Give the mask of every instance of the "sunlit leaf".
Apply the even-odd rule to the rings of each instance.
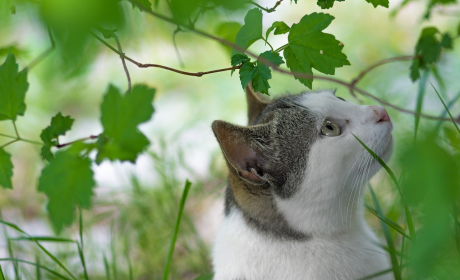
[[[26,107],[24,101],[29,85],[27,81],[27,69],[23,70],[19,72],[15,57],[11,54],[9,54],[4,63],[0,67],[0,120],[11,120],[15,121],[18,115],[24,115]]]
[[[245,24],[244,24],[236,35],[235,44],[245,49],[246,49],[256,41],[262,38],[262,14],[261,9],[255,8],[250,10],[249,10],[244,19]],[[237,50],[233,49],[232,52],[232,56],[237,53],[241,53]]]
[[[148,121],[151,117],[154,111],[152,101],[156,90],[143,85],[135,85],[129,94],[123,95],[114,86],[110,85],[101,106],[101,120],[104,130],[103,134],[99,137],[98,144],[99,151],[96,160],[99,164],[103,159],[127,161],[135,162],[136,158],[149,144],[148,138],[138,130],[137,126],[142,123]]]
[[[381,6],[387,8],[389,7],[389,0],[366,0],[367,2],[372,4],[374,7],[375,8],[380,5]]]
[[[312,74],[312,67],[323,73],[331,75],[335,74],[335,68],[341,67],[345,65],[350,65],[345,54],[340,51],[343,49],[343,44],[337,40],[333,35],[321,32],[329,26],[334,17],[328,14],[320,13],[313,13],[303,17],[299,23],[292,26],[288,38],[290,45],[284,51],[284,55],[288,67],[294,72],[298,72]],[[312,79],[296,78],[302,83],[310,88],[312,87]]]

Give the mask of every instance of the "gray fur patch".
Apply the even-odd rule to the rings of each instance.
[[[283,199],[288,199],[295,194],[304,178],[311,146],[320,137],[317,128],[318,116],[306,108],[298,106],[297,100],[302,95],[289,95],[274,100],[256,117],[251,125],[269,124],[269,135],[255,139],[263,151],[264,163],[257,172],[269,179],[265,185],[256,187],[237,177],[230,166],[229,181],[226,192],[225,210],[226,216],[232,211],[241,211],[246,221],[250,226],[258,231],[276,238],[288,240],[305,240],[311,238],[307,235],[296,231],[292,229],[277,208],[273,196],[275,195]]]

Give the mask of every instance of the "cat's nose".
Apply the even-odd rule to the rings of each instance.
[[[378,106],[369,106],[369,108],[373,110],[375,114],[375,118],[376,122],[380,122],[389,121],[391,122],[391,120],[385,108]]]

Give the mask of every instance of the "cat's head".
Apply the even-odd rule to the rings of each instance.
[[[269,225],[277,227],[288,227],[289,232],[306,233],[343,230],[354,218],[363,184],[373,176],[381,167],[370,155],[357,140],[355,136],[360,139],[383,159],[388,160],[392,151],[392,124],[386,110],[379,106],[359,106],[335,96],[333,91],[308,92],[297,95],[286,95],[270,101],[266,100],[248,86],[247,91],[249,126],[240,126],[221,121],[215,121],[212,126],[229,167],[229,179],[230,185],[227,191],[227,207],[236,207],[243,211],[246,217],[257,225],[270,231],[279,230]]]

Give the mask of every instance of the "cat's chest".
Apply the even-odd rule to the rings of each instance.
[[[233,280],[284,279],[288,280],[307,279],[355,279],[390,267],[385,256],[375,252],[380,250],[373,244],[351,239],[336,242],[320,238],[313,238],[307,241],[283,241],[272,238],[264,238],[257,232],[248,227],[239,213],[231,213],[224,221],[215,241],[213,252],[213,262],[216,273],[214,280]]]

